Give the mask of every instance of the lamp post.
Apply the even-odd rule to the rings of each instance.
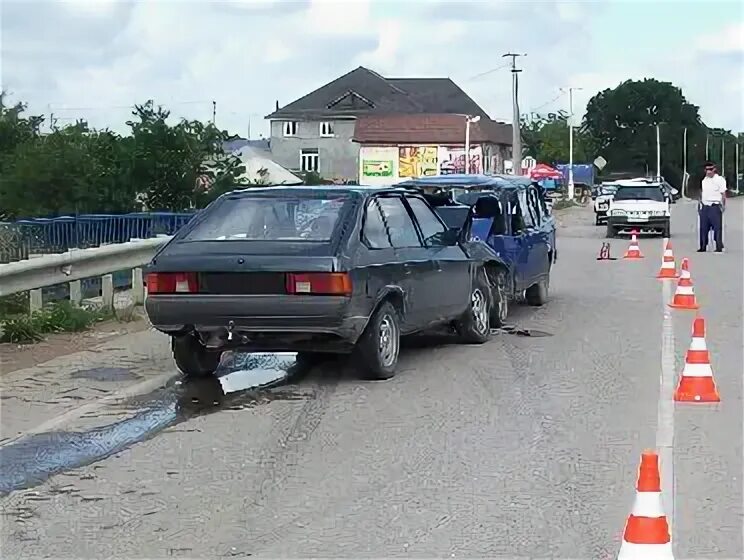
[[[464,173],[469,175],[470,151],[470,127],[471,123],[476,123],[480,120],[480,116],[476,116],[472,117],[466,114],[465,142],[464,167]]]

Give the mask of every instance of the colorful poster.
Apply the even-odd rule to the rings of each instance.
[[[393,168],[394,162],[389,160],[385,161],[379,160],[363,160],[363,164],[362,175],[366,177],[393,177]]]
[[[465,173],[465,149],[440,147],[438,155],[439,165],[439,174],[443,175],[458,174]],[[472,146],[470,151],[469,174],[479,174],[483,173],[483,159],[481,146]]]
[[[395,166],[398,155],[398,151],[396,147],[362,147],[360,150],[360,178],[362,182],[369,180],[382,179],[388,182],[394,178],[396,174],[396,170]]]
[[[436,146],[402,146],[398,148],[399,152],[399,177],[404,178],[413,178],[434,176],[438,175],[438,169],[437,165],[438,157],[438,150]]]

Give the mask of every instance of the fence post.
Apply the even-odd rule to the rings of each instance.
[[[30,291],[29,297],[30,307],[30,313],[34,314],[33,313],[41,309],[43,304],[42,299],[42,289],[38,288]]]
[[[144,303],[144,291],[143,272],[141,268],[133,268],[132,271],[132,299],[134,305],[140,305]]]
[[[113,276],[112,274],[107,274],[102,276],[101,290],[102,296],[102,305],[104,310],[109,311],[113,311],[114,307],[114,299]]]
[[[75,280],[70,282],[69,283],[69,299],[71,304],[75,306],[79,307],[82,301],[82,289],[81,280]]]

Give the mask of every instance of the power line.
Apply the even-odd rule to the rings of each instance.
[[[546,102],[536,107],[532,108],[531,107],[531,112],[535,112],[555,102],[566,94],[562,90],[557,96]]]
[[[507,63],[502,65],[501,65],[481,73],[475,75],[471,77],[466,79],[465,81],[472,81],[480,78],[495,72],[502,69],[509,67],[512,63]]]
[[[124,105],[116,105],[92,107],[59,107],[54,104],[48,104],[48,108],[54,108],[55,111],[88,111],[99,110],[122,109],[131,109],[135,108],[136,104]],[[170,106],[197,104],[204,104],[213,103],[213,100],[202,100],[200,101],[185,101],[171,102],[166,105]]]

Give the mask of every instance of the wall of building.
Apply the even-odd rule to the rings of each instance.
[[[338,179],[350,181],[357,181],[359,166],[359,144],[352,142],[355,120],[333,120],[334,138],[320,137],[320,121],[299,121],[296,136],[286,138],[283,134],[284,121],[271,121],[271,151],[273,159],[282,166],[293,171],[299,171],[301,167],[301,150],[306,149],[317,149],[319,156],[319,174],[326,179]]]
[[[361,146],[359,154],[359,183],[367,185],[380,185],[393,184],[413,178],[461,173],[465,171],[465,151],[463,146],[418,145],[414,146]],[[503,173],[504,151],[500,146],[489,144],[471,146],[469,173]]]

